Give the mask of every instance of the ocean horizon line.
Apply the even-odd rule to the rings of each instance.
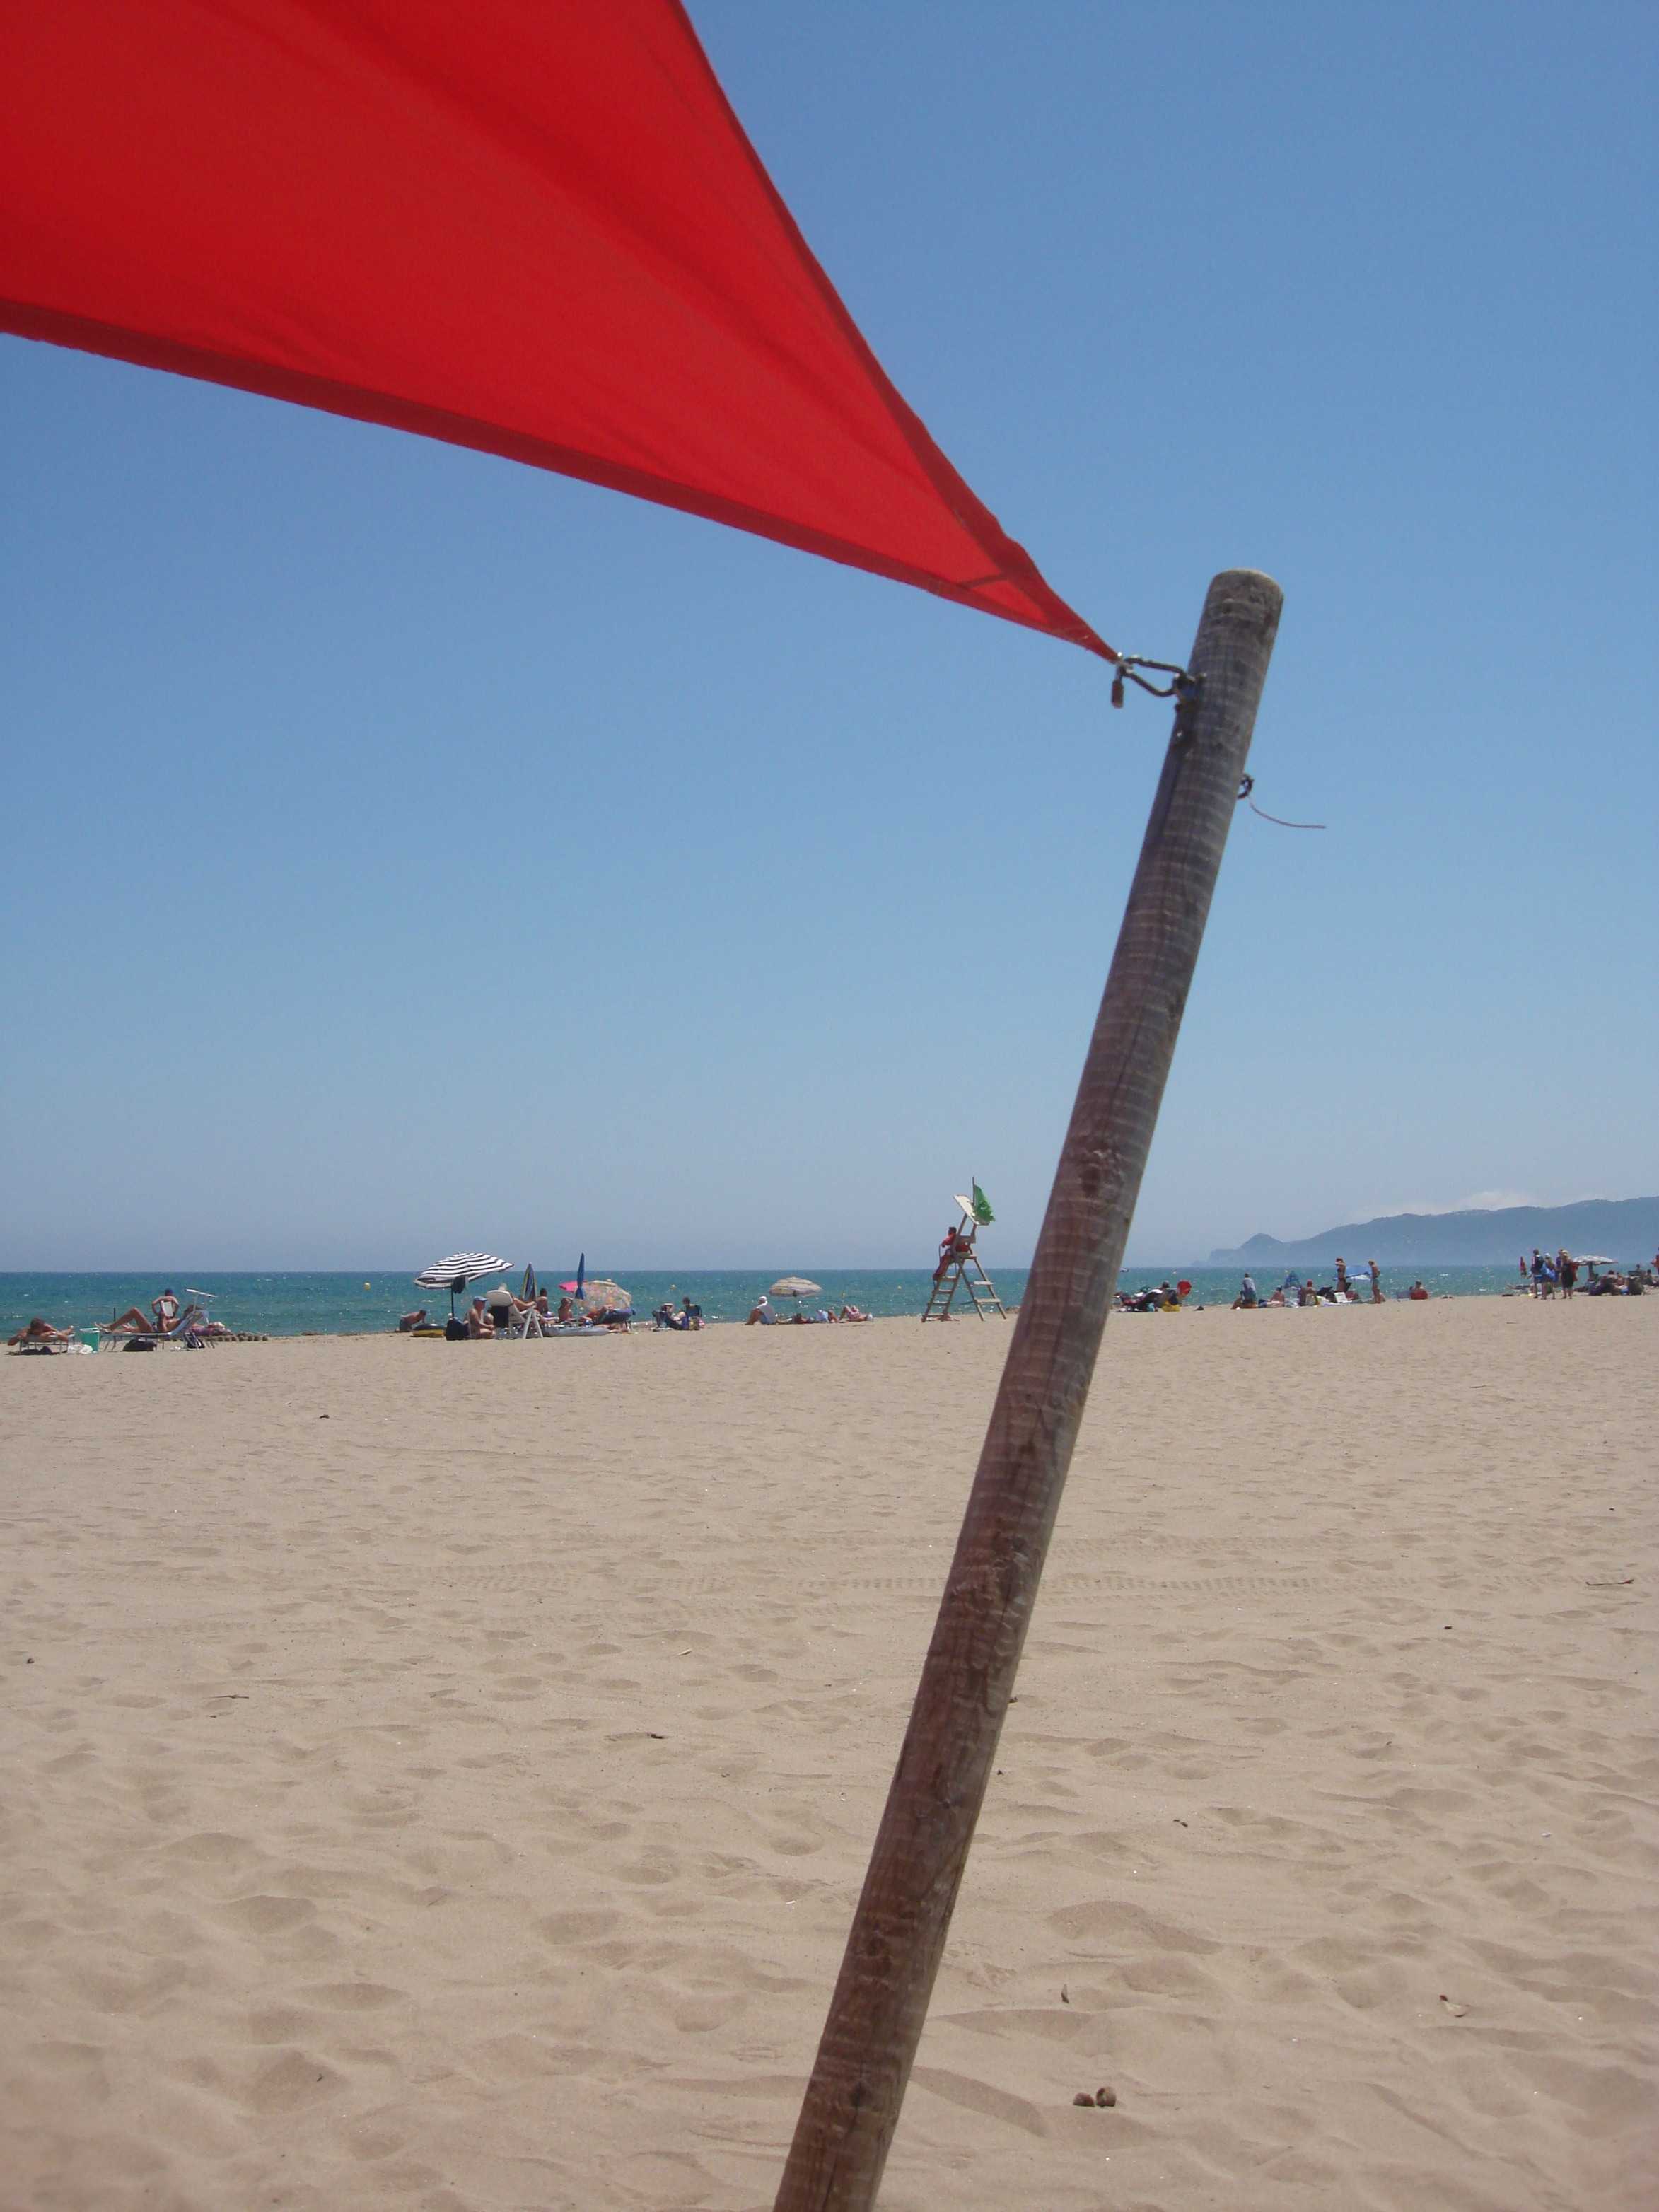
[[[415,1272],[401,1265],[388,1267],[363,1263],[310,1267],[175,1261],[166,1264],[147,1261],[89,1267],[9,1265],[0,1268],[0,1278],[121,1277],[178,1273],[181,1267],[226,1275],[306,1278],[327,1275],[415,1281]],[[711,1264],[691,1261],[668,1262],[609,1259],[587,1269],[589,1279],[621,1272],[656,1277],[679,1273],[701,1276],[800,1273],[799,1266],[775,1260]],[[927,1261],[878,1260],[814,1263],[825,1273],[892,1273],[931,1275],[933,1262]],[[1209,1267],[1209,1261],[1131,1259],[1122,1263],[1125,1269],[1175,1266]],[[998,1259],[994,1262],[1012,1272],[1030,1272],[1030,1255]],[[501,1273],[521,1275],[526,1261],[508,1261]],[[553,1279],[550,1272],[537,1265],[538,1279]]]

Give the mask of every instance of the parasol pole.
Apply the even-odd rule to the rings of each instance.
[[[1102,1336],[1235,805],[1283,602],[1279,585],[1254,570],[1221,573],[1210,585],[1138,866],[956,1553],[774,2212],[865,2212],[874,2203],[994,1759]]]

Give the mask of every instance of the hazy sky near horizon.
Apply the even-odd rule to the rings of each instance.
[[[1023,1262],[1034,1238],[1168,731],[1159,704],[1109,712],[1104,668],[1075,649],[756,539],[501,460],[61,349],[3,339],[6,1036],[0,1120],[0,1267],[413,1266],[461,1245],[556,1266],[919,1264],[974,1174],[999,1212],[985,1256]],[[1659,23],[1645,4],[1052,4],[690,2],[698,32],[763,160],[882,361],[956,464],[1066,597],[1124,649],[1182,659],[1212,571],[1258,565],[1282,581],[1287,606],[1251,762],[1261,805],[1322,834],[1237,821],[1129,1250],[1152,1261],[1385,1212],[1654,1191],[1656,1042],[1654,140]]]

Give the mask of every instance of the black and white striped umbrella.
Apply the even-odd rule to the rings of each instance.
[[[454,1293],[471,1281],[507,1270],[513,1263],[493,1255],[478,1251],[455,1254],[423,1269],[412,1279],[421,1287],[449,1289],[451,1294],[453,1312]]]
[[[472,1280],[507,1270],[513,1263],[498,1256],[483,1252],[458,1253],[426,1267],[413,1279],[418,1286],[433,1288],[446,1287],[459,1288]]]

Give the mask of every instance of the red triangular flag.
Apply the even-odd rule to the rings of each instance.
[[[953,470],[883,372],[802,238],[729,107],[678,0],[46,0],[10,11],[0,56],[7,155],[0,181],[0,328],[471,445],[699,514],[935,592],[1110,655]]]

